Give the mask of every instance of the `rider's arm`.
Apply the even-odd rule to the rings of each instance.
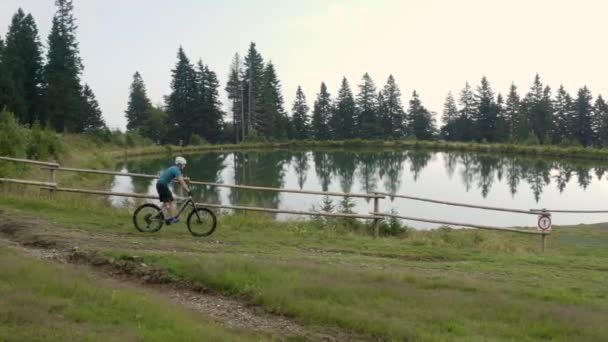
[[[178,176],[180,177],[176,177],[176,179],[182,186],[187,192],[190,192],[190,190],[187,184],[186,185],[186,181],[189,181],[189,179],[190,178],[186,177]]]

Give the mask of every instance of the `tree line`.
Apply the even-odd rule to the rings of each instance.
[[[22,125],[32,126],[37,122],[56,131],[79,133],[98,130],[106,127],[101,111],[92,89],[80,79],[83,69],[76,37],[77,24],[74,17],[72,0],[55,0],[56,11],[52,20],[52,27],[47,40],[48,48],[44,51],[33,16],[20,8],[13,16],[5,38],[0,37],[0,110],[10,110]]]
[[[394,77],[390,75],[381,89],[377,88],[371,76],[365,72],[354,92],[348,80],[344,76],[334,98],[323,81],[311,107],[301,87],[297,88],[295,99],[289,111],[285,105],[278,73],[272,61],[265,61],[252,41],[243,59],[237,52],[231,63],[225,87],[228,113],[223,112],[219,96],[221,87],[216,74],[202,60],[192,63],[181,46],[178,51],[176,64],[172,70],[171,93],[165,97],[163,104],[153,105],[147,95],[142,75],[135,71],[126,112],[128,132],[136,132],[158,143],[186,144],[295,139],[327,140],[364,139],[403,139],[550,144],[593,146],[608,146],[608,105],[601,95],[594,99],[590,90],[583,86],[573,97],[561,85],[555,93],[536,76],[528,92],[521,97],[514,83],[506,96],[494,93],[487,78],[483,77],[475,89],[467,82],[457,98],[450,92],[446,98],[439,126],[434,118],[439,116],[426,108],[415,90],[405,107],[401,101],[401,92]],[[60,132],[91,132],[108,131],[92,89],[80,79],[84,67],[79,54],[72,0],[56,0],[56,10],[44,52],[34,18],[20,9],[13,16],[5,38],[0,37],[0,108],[13,112],[21,125],[33,126],[35,122]]]

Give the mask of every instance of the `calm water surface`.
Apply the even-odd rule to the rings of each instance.
[[[352,150],[330,151],[297,151],[275,150],[262,152],[210,153],[187,156],[188,164],[185,174],[195,180],[223,183],[297,189],[349,192],[370,192],[377,191],[431,198],[440,200],[521,209],[541,208],[562,209],[608,209],[608,162],[590,162],[522,157],[483,155],[471,153],[414,151],[367,151]],[[498,226],[536,225],[536,216],[455,207],[395,198],[380,201],[382,211],[395,210],[402,215]],[[252,205],[273,208],[307,210],[321,205],[322,196],[195,186],[194,191],[196,197],[209,202],[236,205]],[[172,164],[169,156],[155,159],[136,159],[116,165],[116,171],[156,174]],[[140,178],[116,177],[111,190],[155,194],[155,181]],[[608,214],[554,214],[553,224],[576,224],[608,221]],[[367,213],[373,209],[373,202],[354,198],[354,212]],[[424,229],[437,226],[432,224],[407,221],[408,225]],[[115,206],[125,205],[130,201],[123,198],[110,198]],[[276,218],[283,219],[297,217],[280,214]],[[337,206],[341,198],[331,197]]]

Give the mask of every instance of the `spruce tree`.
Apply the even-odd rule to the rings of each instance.
[[[332,112],[331,97],[324,82],[322,82],[319,94],[317,94],[317,98],[314,104],[313,111],[311,126],[312,133],[313,137],[317,140],[330,140],[330,132],[329,128],[328,123],[329,118]]]
[[[261,108],[262,87],[264,75],[264,63],[261,54],[258,53],[255,43],[251,42],[248,52],[244,60],[244,68],[242,78],[244,89],[245,136],[249,136],[251,130],[258,130],[261,124],[259,117]]]
[[[549,135],[552,129],[551,125],[553,120],[552,116],[553,114],[550,87],[544,87],[540,80],[540,77],[537,73],[533,85],[523,101],[522,108],[530,123],[531,132],[534,133],[541,143],[545,143],[545,141]]]
[[[152,108],[152,104],[147,96],[145,85],[140,73],[136,71],[133,76],[133,80],[131,85],[127,110],[125,112],[127,120],[127,130],[134,130],[139,129],[143,126],[147,116]]]
[[[461,92],[459,101],[461,106],[460,114],[456,122],[456,136],[454,140],[461,141],[469,141],[474,139],[474,134],[473,127],[475,123],[474,121],[477,104],[476,104],[473,92],[468,82],[466,82],[465,87]]]
[[[509,130],[509,140],[522,141],[527,137],[529,128],[527,117],[522,110],[520,97],[517,91],[515,84],[512,84],[509,90],[505,106],[505,117],[507,121],[507,125]]]
[[[81,127],[77,127],[77,131],[82,132],[89,132],[102,129],[106,127],[105,123],[102,117],[102,113],[100,109],[97,101],[93,92],[89,86],[85,84],[83,91],[82,98],[84,103],[82,107],[83,111],[81,115],[81,119],[78,123],[82,125]]]
[[[45,123],[45,119],[42,115],[43,106],[42,101],[43,73],[41,45],[35,21],[30,14],[26,15],[20,7],[12,18],[6,38],[6,44],[3,54],[6,81],[10,84],[10,99],[7,104],[8,108],[14,112],[21,123],[32,125],[36,119]]]
[[[216,73],[211,70],[207,64],[202,67],[202,63],[199,63],[199,72],[202,72],[204,81],[203,83],[198,85],[199,89],[199,96],[202,94],[205,113],[204,129],[202,133],[204,138],[210,142],[215,143],[219,142],[221,136],[224,123],[224,113],[221,108],[222,103],[219,99],[219,90],[220,84],[218,79]]]
[[[9,84],[8,73],[4,60],[4,41],[0,35],[0,112],[2,112],[7,106],[10,99],[10,94],[11,88]]]
[[[356,120],[358,135],[363,138],[381,138],[383,133],[382,124],[378,115],[377,91],[374,83],[368,73],[365,73],[362,78],[362,82],[359,86],[359,91],[356,102],[357,106],[357,115]]]
[[[389,75],[387,82],[381,93],[384,102],[379,106],[381,114],[382,124],[384,133],[384,137],[388,137],[397,138],[405,136],[405,114],[401,102],[401,92],[393,76]]]
[[[408,127],[410,127],[410,132],[419,140],[430,140],[434,138],[435,130],[435,121],[431,113],[423,106],[419,97],[416,91],[413,91],[412,98],[409,103],[408,116]]]
[[[169,133],[174,137],[173,143],[177,143],[181,141],[184,144],[189,144],[194,130],[193,124],[201,124],[203,123],[193,121],[192,112],[198,105],[196,73],[182,47],[180,47],[177,54],[178,60],[174,69],[172,70],[171,93],[166,99],[167,111],[169,115],[168,120],[173,131]]]
[[[442,117],[443,125],[441,129],[441,137],[447,141],[451,141],[455,140],[458,136],[457,128],[456,126],[459,114],[455,99],[454,98],[451,91],[447,95],[443,108],[443,115]]]
[[[604,147],[608,147],[608,104],[600,94],[596,100],[593,109],[594,124],[596,132],[597,138],[597,144]]]
[[[498,93],[496,101],[496,112],[497,110],[496,119],[497,117],[496,124],[496,131],[494,141],[499,142],[505,142],[509,140],[509,134],[508,119],[506,115],[505,106],[504,100],[502,94]]]
[[[331,133],[334,139],[354,139],[356,130],[355,124],[356,106],[354,97],[346,77],[343,77],[339,91],[335,102],[335,106],[330,119],[329,124]]]
[[[292,108],[292,124],[294,132],[294,139],[309,139],[310,119],[308,114],[309,108],[307,105],[305,96],[300,86],[298,86],[295,99]]]
[[[595,133],[592,126],[592,95],[588,88],[585,86],[579,89],[574,105],[574,119],[573,123],[574,131],[573,130],[574,136],[583,146],[589,146],[594,144],[596,140]]]
[[[273,63],[269,62],[264,69],[262,87],[261,108],[258,123],[258,130],[261,136],[279,139],[283,139],[287,138],[288,128],[289,123],[287,115],[284,109],[284,102],[281,91],[281,86],[276,73]]]
[[[475,95],[476,109],[474,113],[473,121],[475,122],[475,139],[479,141],[493,142],[495,139],[497,119],[497,110],[494,95],[487,79],[484,75]]]
[[[571,96],[570,96],[562,85],[558,90],[554,104],[553,128],[552,135],[552,143],[557,144],[564,142],[569,141],[573,138],[572,134],[573,128],[573,105]]]
[[[78,131],[78,127],[83,127],[81,114],[83,110],[82,87],[79,79],[83,68],[79,55],[78,44],[76,40],[76,32],[77,28],[73,14],[73,7],[72,0],[56,0],[57,11],[53,18],[51,31],[48,38],[48,44],[47,63],[44,69],[44,74],[47,85],[45,93],[45,100],[48,120],[57,131]]]
[[[232,119],[234,128],[234,142],[238,143],[244,139],[244,128],[243,124],[244,120],[244,95],[243,82],[240,77],[242,70],[242,64],[241,59],[238,53],[236,53],[233,59],[230,70],[227,84],[225,89],[228,94],[228,98],[231,102]]]

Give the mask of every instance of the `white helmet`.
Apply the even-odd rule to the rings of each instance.
[[[184,165],[184,167],[187,163],[186,159],[180,156],[179,156],[175,158],[175,164],[178,165]]]

